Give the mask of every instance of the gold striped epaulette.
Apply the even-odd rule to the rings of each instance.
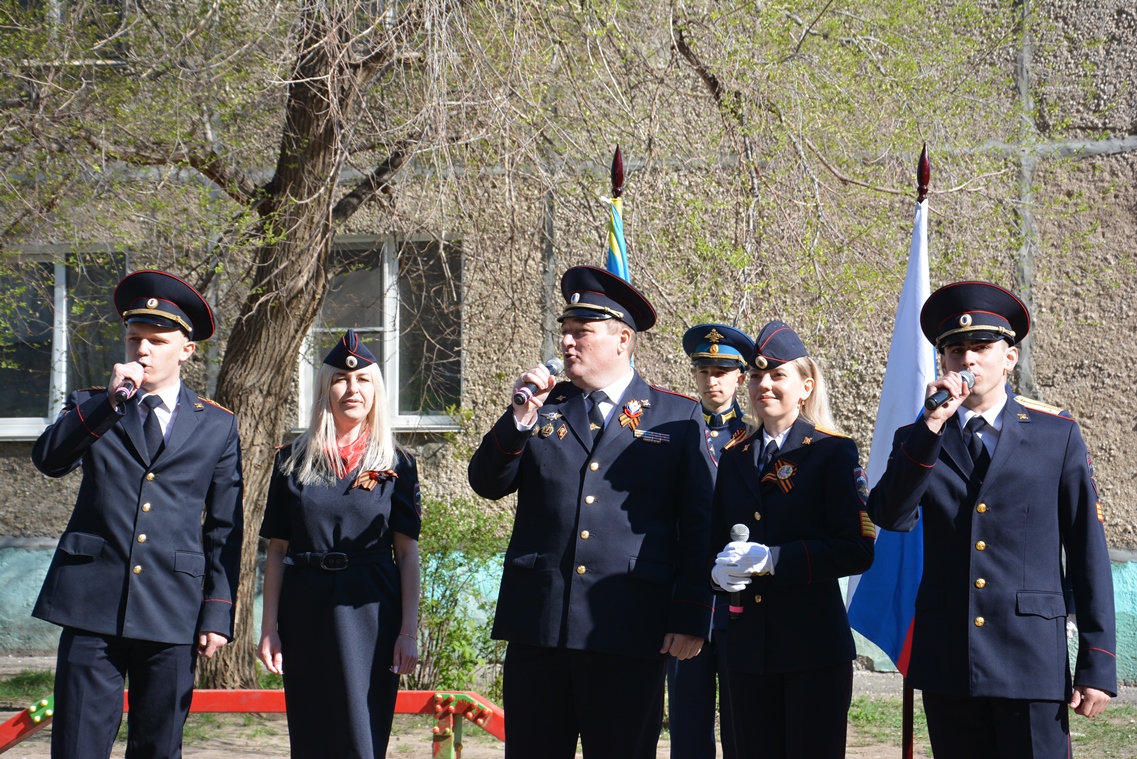
[[[198,396],[200,401],[206,403],[224,411],[232,415],[234,412],[211,399],[207,398],[203,396]]]
[[[831,437],[843,438],[847,438],[851,436],[849,436],[839,432],[820,427],[815,427],[815,431]]]
[[[1028,409],[1051,415],[1058,416],[1062,415],[1066,410],[1043,402],[1020,395],[1016,395],[1014,399],[1018,404]]]

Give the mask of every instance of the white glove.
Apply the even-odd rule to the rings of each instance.
[[[731,561],[731,557],[727,556],[726,563],[720,563],[724,554],[720,553],[711,571],[711,578],[713,583],[724,591],[733,592],[741,592],[751,581],[751,575],[741,569]]]
[[[770,566],[770,551],[766,545],[755,543],[734,542],[727,545],[727,549],[737,553],[741,556],[736,562],[739,568],[754,575],[762,574],[768,570],[772,573],[772,566]]]

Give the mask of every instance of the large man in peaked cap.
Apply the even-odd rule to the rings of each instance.
[[[59,418],[37,439],[32,456],[39,471],[58,478],[82,466],[83,477],[75,506],[44,581],[32,615],[62,626],[56,675],[52,757],[108,758],[121,720],[124,678],[129,677],[129,726],[126,757],[180,757],[182,732],[192,696],[196,655],[211,656],[232,637],[242,538],[242,486],[237,428],[233,414],[191,391],[180,379],[181,366],[193,354],[196,342],[214,334],[213,315],[207,303],[191,285],[165,272],[147,270],[127,275],[115,289],[114,305],[126,324],[126,362],[114,366],[108,387],[71,392]]]
[[[1116,691],[1116,646],[1112,581],[1097,486],[1079,427],[1065,411],[1011,393],[1006,379],[1018,361],[1018,345],[1031,328],[1027,307],[1008,290],[982,281],[946,285],[929,297],[920,316],[924,334],[937,348],[943,376],[928,386],[928,397],[943,389],[945,401],[914,424],[897,430],[887,470],[869,497],[870,518],[883,529],[907,531],[923,520],[924,568],[917,599],[908,678],[922,692],[932,746],[936,758],[1067,758],[1070,754],[1068,706],[1088,717],[1099,715]],[[1066,582],[1072,589],[1080,642],[1072,677],[1068,662]]]
[[[508,409],[483,439],[469,466],[469,480],[477,494],[494,499],[518,493],[515,523],[505,559],[493,636],[509,642],[504,667],[504,706],[508,715],[508,759],[572,759],[579,735],[586,758],[653,759],[661,725],[666,657],[688,658],[698,653],[710,627],[712,607],[705,560],[713,477],[700,405],[693,399],[647,384],[630,365],[637,333],[653,326],[656,314],[647,300],[631,285],[601,269],[583,266],[567,270],[560,285],[567,304],[560,318],[567,382],[556,383],[545,367],[534,367],[517,380],[537,388],[531,401]]]

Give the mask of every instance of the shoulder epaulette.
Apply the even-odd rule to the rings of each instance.
[[[815,426],[816,431],[831,437],[842,438],[848,438],[851,436],[845,434],[824,428]]]
[[[1017,403],[1028,409],[1055,416],[1061,416],[1064,412],[1068,415],[1062,418],[1069,418],[1068,412],[1064,409],[1029,398],[1017,394],[1014,399]]]
[[[199,400],[205,403],[209,404],[230,414],[233,414],[234,412],[211,399],[203,396],[198,396]]]
[[[656,385],[649,385],[654,390],[680,397],[697,403],[699,401],[692,396]]]
[[[93,386],[86,388],[79,389],[75,392],[100,392],[108,390],[105,386]]]

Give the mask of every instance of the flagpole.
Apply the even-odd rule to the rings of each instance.
[[[914,692],[905,675],[903,679],[902,728],[902,759],[914,759]],[[925,142],[919,158],[916,175],[917,183],[917,204],[921,203],[926,199],[930,180],[930,163]]]

